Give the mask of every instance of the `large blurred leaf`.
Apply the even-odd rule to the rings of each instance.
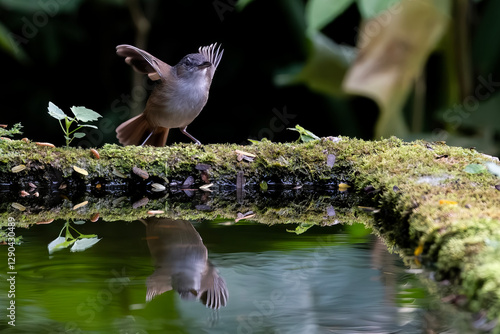
[[[456,105],[452,108],[447,109],[443,114],[444,121],[458,126],[462,125],[469,128],[473,128],[479,130],[483,130],[490,129],[494,131],[500,131],[500,94],[493,95],[480,83],[475,87],[480,87],[482,88],[475,91],[479,91],[483,94],[487,94],[484,101],[479,102],[477,98],[470,96],[467,101],[471,103],[477,100],[477,105],[473,108],[472,108],[464,103]],[[485,77],[485,82],[489,81]],[[494,76],[490,76],[490,78],[495,78]]]
[[[40,11],[45,12],[50,18],[60,13],[75,12],[79,7],[83,0],[59,1],[46,1],[24,0],[0,0],[0,6],[10,10],[16,11],[24,14],[28,14]]]
[[[404,121],[402,110],[405,102],[416,78],[420,75],[428,57],[444,34],[450,17],[441,11],[446,7],[442,3],[450,0],[441,0],[438,7],[433,0],[401,0],[400,10],[391,14],[390,19],[385,18],[382,24],[376,17],[366,22],[362,28],[358,44],[361,48],[357,59],[346,75],[343,85],[345,92],[365,96],[375,100],[380,110],[380,115],[376,125],[375,137],[395,135],[402,137],[406,135],[408,131]]]
[[[367,19],[375,16],[386,10],[395,4],[402,0],[357,0],[358,8],[363,18]],[[399,6],[398,9],[399,11]]]
[[[320,30],[332,21],[338,16],[344,12],[346,8],[354,2],[354,0],[309,0],[306,5],[305,11],[306,13],[306,20],[308,25],[308,29],[309,33],[313,33]]]
[[[109,5],[121,6],[125,6],[129,0],[99,0],[100,3],[103,3]],[[148,0],[150,1],[152,0]]]
[[[241,11],[242,10],[249,4],[254,0],[238,0],[236,4],[236,6],[237,10]]]
[[[353,48],[339,45],[320,33],[310,36],[310,50],[308,58],[305,64],[300,71],[290,71],[287,73],[280,74],[275,77],[276,84],[281,85],[300,83],[304,83],[314,90],[323,93],[334,96],[344,95],[341,89],[342,80],[349,64],[355,55]]]
[[[497,65],[500,57],[500,44],[498,41],[498,37],[500,34],[500,24],[498,24],[500,9],[500,1],[485,1],[484,15],[478,23],[473,40],[472,50],[474,62],[479,68],[480,73],[484,74],[492,73]]]
[[[23,49],[18,46],[10,31],[0,22],[0,49],[4,50],[16,59],[22,62],[27,60],[27,56],[23,50]]]

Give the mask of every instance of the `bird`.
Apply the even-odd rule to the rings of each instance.
[[[134,46],[123,44],[116,47],[117,55],[125,57],[125,62],[131,66],[136,72],[147,74],[150,79],[157,82],[147,101],[144,111],[139,115],[132,118],[119,125],[116,129],[117,137],[120,143],[124,145],[148,145],[162,147],[166,145],[169,129],[178,128],[196,144],[201,145],[200,141],[186,131],[187,126],[197,117],[207,102],[209,91],[214,74],[221,60],[224,50],[216,42],[208,46],[199,47],[198,53],[192,53],[185,56],[174,66],[169,65],[145,51]]]
[[[208,308],[217,309],[226,306],[229,294],[225,281],[219,274],[217,269],[208,259],[208,251],[204,244],[200,235],[189,221],[164,218],[149,217],[140,221],[146,226],[147,244],[155,265],[155,270],[152,275],[148,277],[146,282],[147,286],[146,301],[148,302],[159,295],[171,290],[177,291],[183,300],[198,300]]]

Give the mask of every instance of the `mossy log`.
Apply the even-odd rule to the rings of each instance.
[[[149,210],[162,210],[172,218],[193,219],[212,219],[217,217],[236,218],[238,213],[243,214],[250,211],[259,216],[261,222],[270,224],[281,222],[304,222],[330,224],[338,221],[341,209],[334,215],[328,210],[333,205],[351,210],[357,198],[339,190],[339,184],[346,184],[350,178],[350,163],[345,158],[335,163],[337,149],[329,139],[317,143],[301,144],[279,144],[268,142],[244,147],[236,145],[212,145],[198,146],[190,144],[172,145],[163,148],[107,145],[97,150],[74,148],[55,148],[17,141],[0,142],[0,184],[3,188],[0,212],[5,221],[9,216],[28,224],[57,218],[68,219],[88,219],[97,213],[105,220],[135,220],[148,215]],[[255,200],[257,193],[262,193],[259,200]]]
[[[476,173],[466,172],[467,165],[499,161],[473,150],[422,141],[408,143],[394,138],[377,141],[365,141],[341,137],[323,139],[303,144],[262,142],[248,146],[230,145],[175,145],[163,148],[105,146],[99,149],[99,160],[89,149],[44,147],[18,141],[0,141],[0,182],[15,198],[3,199],[0,209],[0,217],[5,223],[10,216],[19,223],[46,221],[56,217],[67,219],[89,219],[98,212],[104,220],[130,220],[147,216],[149,210],[164,210],[162,215],[174,218],[195,219],[222,217],[235,220],[237,213],[251,213],[248,218],[270,224],[281,222],[295,222],[325,224],[337,223],[341,212],[347,222],[360,221],[373,227],[389,246],[417,265],[422,263],[434,271],[436,280],[453,282],[453,294],[465,296],[468,311],[486,311],[490,319],[499,319],[500,313],[500,179],[487,171]],[[37,204],[33,194],[39,188],[41,196],[56,202],[52,209],[45,204]],[[167,188],[159,192],[152,192],[153,182]],[[347,193],[339,190],[339,183],[352,186]],[[258,195],[265,200],[257,204],[253,197]],[[199,189],[208,183],[210,191]],[[51,192],[58,193],[57,201]],[[186,195],[191,190],[193,198]]]

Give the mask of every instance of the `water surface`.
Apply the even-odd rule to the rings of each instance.
[[[66,222],[57,220],[48,225],[37,225],[27,230],[17,229],[17,234],[22,234],[24,243],[16,248],[16,328],[10,327],[3,318],[0,324],[7,332],[26,333],[331,333],[423,333],[429,300],[415,276],[406,272],[400,259],[387,251],[385,246],[360,224],[310,228],[300,236],[286,231],[296,228],[290,225],[271,226],[246,222],[231,223],[222,221],[186,222],[151,218],[147,221],[123,222],[88,222],[82,225],[71,224],[80,234],[97,234],[99,242],[82,251],[72,252],[69,247],[49,253],[47,245],[58,237]],[[0,301],[4,306],[8,303],[6,294],[1,294]],[[7,261],[3,251],[1,261]]]

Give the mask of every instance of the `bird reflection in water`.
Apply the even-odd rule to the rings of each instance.
[[[183,300],[199,300],[210,309],[218,309],[227,305],[228,291],[224,279],[220,277],[217,270],[208,259],[208,252],[201,237],[189,221],[150,217],[141,221],[146,225],[147,243],[155,265],[155,271],[147,280],[147,290],[146,301],[150,301],[157,296],[167,291],[176,290]]]

